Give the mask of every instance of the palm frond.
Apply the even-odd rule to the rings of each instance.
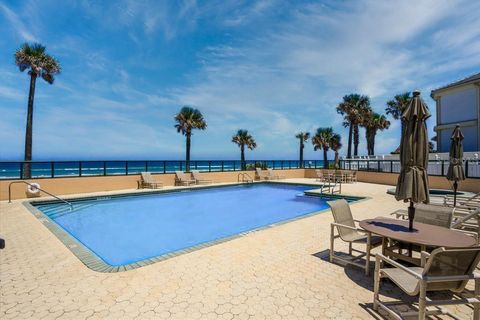
[[[180,132],[185,135],[191,135],[193,129],[205,130],[207,128],[207,124],[201,112],[197,109],[188,106],[184,106],[174,118],[176,122],[175,127],[180,134]]]
[[[51,84],[54,82],[54,76],[61,72],[61,67],[57,59],[46,53],[46,47],[37,43],[32,44],[24,43],[15,53],[15,63],[21,72],[29,69],[29,74],[33,74],[41,77],[46,81]]]

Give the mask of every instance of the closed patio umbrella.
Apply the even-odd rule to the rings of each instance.
[[[463,145],[462,141],[464,137],[458,124],[453,131],[451,138],[451,142],[449,156],[449,166],[447,174],[447,179],[454,182],[454,206],[456,206],[456,198],[458,186],[458,181],[465,180],[465,175],[463,165]]]
[[[413,221],[415,213],[414,203],[429,203],[429,197],[428,176],[427,172],[429,147],[428,146],[428,137],[426,125],[426,119],[431,116],[427,106],[421,98],[419,91],[414,91],[412,99],[402,115],[404,126],[404,133],[401,140],[400,151],[400,157],[401,169],[396,188],[395,198],[398,200],[411,201],[408,210],[409,226],[409,230],[413,230]]]

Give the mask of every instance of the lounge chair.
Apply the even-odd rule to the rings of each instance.
[[[154,189],[163,187],[163,184],[159,182],[157,182],[151,174],[150,172],[141,172],[141,178],[138,182],[138,183],[139,188],[152,188]]]
[[[456,205],[461,207],[472,208],[480,208],[480,193],[478,193],[472,196],[457,195],[457,200]],[[446,206],[453,206],[454,200],[454,196],[452,195],[446,195],[443,200],[443,204]]]
[[[260,168],[255,168],[256,172],[256,180],[271,180],[271,178]]]
[[[422,252],[422,267],[406,267],[395,261],[381,254],[376,254],[376,260],[374,280],[374,296],[373,307],[377,312],[380,307],[396,319],[406,316],[418,315],[418,319],[424,319],[428,315],[437,315],[444,314],[441,309],[428,311],[426,307],[435,306],[461,304],[473,304],[474,310],[473,319],[480,319],[480,275],[474,272],[480,260],[480,247],[472,247],[468,248],[450,249],[441,248],[435,249],[432,253]],[[399,302],[381,302],[379,292],[381,278],[388,278],[405,293],[411,296],[419,296],[418,305],[418,312],[408,312],[399,314],[390,309],[389,305],[399,304]],[[457,299],[433,300],[427,297],[427,292],[436,291],[450,291],[459,294],[463,292],[467,283],[472,278],[475,282],[474,296],[469,298],[463,297]],[[392,266],[394,268],[381,268],[385,264]]]
[[[359,267],[365,269],[365,274],[369,276],[370,266],[370,261],[371,249],[382,244],[382,238],[377,236],[372,236],[371,233],[356,227],[348,202],[343,199],[339,200],[326,202],[331,208],[333,215],[334,223],[331,223],[330,246],[330,262],[338,260],[344,263],[351,264]],[[349,254],[352,259],[348,259],[335,255],[334,246],[334,241],[338,238],[349,243]],[[365,252],[353,249],[353,244],[359,244],[367,246]],[[363,265],[355,260],[365,257],[366,262]],[[356,256],[351,255],[353,251],[361,253],[360,255]],[[335,228],[339,234],[335,236]]]
[[[194,179],[196,184],[212,184],[213,182],[213,180],[203,178],[201,173],[197,170],[192,170],[192,174],[193,178]]]
[[[270,179],[274,180],[275,179],[285,179],[285,176],[281,176],[277,174],[272,170],[274,169],[268,168],[267,171],[267,175]]]
[[[188,176],[184,172],[180,171],[175,171],[176,175],[175,180],[175,185],[186,186],[192,185],[196,183],[196,181]]]

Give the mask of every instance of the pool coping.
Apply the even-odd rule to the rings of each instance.
[[[142,267],[205,248],[246,236],[248,234],[314,216],[329,210],[328,208],[256,228],[226,237],[209,241],[196,245],[132,263],[118,266],[113,266],[107,263],[80,241],[64,229],[44,213],[33,205],[39,203],[46,204],[59,202],[58,200],[46,199],[42,200],[37,199],[23,201],[22,204],[54,235],[87,267],[92,270],[97,272],[108,273],[121,272],[131,270]],[[246,183],[233,183],[231,184],[196,186],[192,188],[164,189],[160,189],[149,192],[137,192],[100,195],[73,196],[65,199],[69,200],[82,201],[95,200],[99,198],[107,198],[109,199],[130,196],[136,196],[158,194],[207,189],[243,185]],[[261,181],[254,184],[284,184],[310,186],[315,187],[310,190],[304,190],[305,195],[315,197],[327,196],[330,198],[347,199],[346,198],[354,199],[356,204],[357,203],[371,199],[370,197],[361,197],[357,196],[321,193],[318,184],[301,183],[282,181]]]

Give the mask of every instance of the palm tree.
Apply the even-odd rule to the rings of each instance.
[[[375,153],[374,149],[375,145],[375,140],[378,130],[382,131],[389,128],[390,123],[384,115],[381,115],[372,111],[364,115],[364,121],[361,125],[366,128],[366,133],[367,149],[368,155],[374,155]]]
[[[189,172],[190,170],[190,153],[192,130],[195,129],[206,130],[207,124],[203,117],[202,113],[197,109],[188,106],[184,106],[180,111],[175,117],[176,122],[175,127],[179,133],[181,133],[186,136],[186,171]]]
[[[237,144],[240,148],[241,152],[241,166],[242,170],[246,170],[245,153],[245,145],[248,149],[252,150],[256,148],[256,143],[253,137],[248,132],[248,130],[243,130],[241,129],[237,131],[237,133],[232,138],[232,142]]]
[[[60,73],[61,69],[60,65],[57,59],[45,52],[46,47],[36,43],[32,44],[24,43],[15,53],[15,63],[21,72],[28,70],[28,74],[30,75],[30,82],[28,102],[27,117],[25,141],[25,148],[24,161],[32,161],[32,148],[33,116],[33,109],[36,79],[40,77],[50,84],[53,84],[56,74]],[[31,167],[30,163],[25,163],[23,170],[23,178],[31,178]]]
[[[303,168],[303,158],[304,142],[305,142],[309,139],[310,135],[310,133],[308,132],[300,132],[295,136],[298,140],[299,138],[300,143],[299,158],[300,168]]]
[[[370,100],[368,96],[357,94],[344,95],[342,103],[341,101],[336,108],[337,112],[338,113],[344,116],[344,121],[343,125],[349,128],[348,141],[347,158],[352,158],[352,153],[351,151],[352,147],[352,139],[353,137],[354,152],[354,156],[358,156],[359,134],[359,124],[361,124],[364,113],[370,110]]]
[[[398,94],[394,96],[394,99],[390,100],[386,103],[387,106],[385,110],[387,115],[391,115],[393,119],[397,120],[401,120],[401,136],[403,136],[404,128],[403,120],[401,118],[403,113],[408,105],[411,99],[411,97],[410,92],[406,92],[404,93]]]
[[[341,137],[340,135],[335,133],[331,138],[330,143],[330,148],[334,151],[335,155],[335,161],[334,159],[335,169],[338,169],[339,156],[339,152],[337,152],[341,149],[342,145],[341,141]]]
[[[327,153],[330,147],[331,140],[334,134],[332,129],[333,128],[330,127],[326,128],[318,128],[315,135],[313,136],[311,140],[315,151],[321,149],[323,150],[324,166],[325,169],[329,168],[328,167]]]

